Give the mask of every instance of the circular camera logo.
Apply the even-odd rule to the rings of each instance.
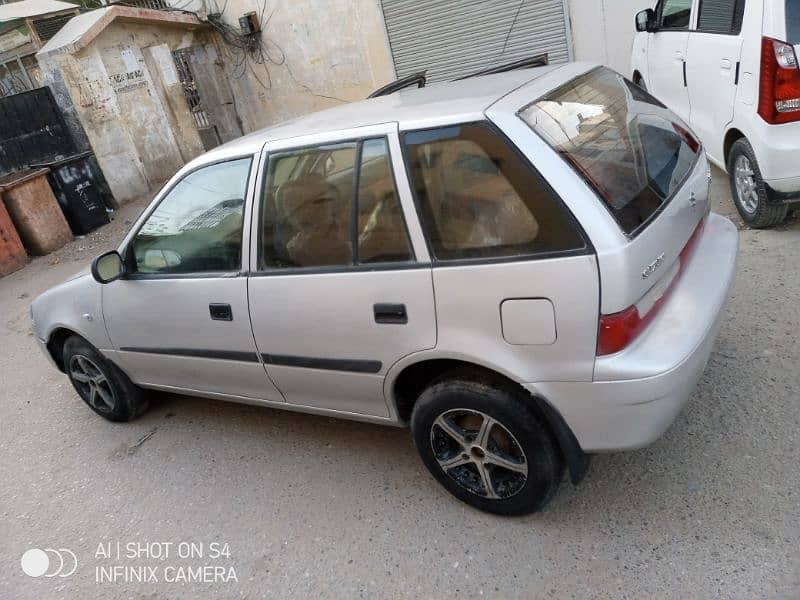
[[[67,577],[73,574],[77,568],[77,559],[75,555],[70,549],[62,548],[57,550],[50,548],[43,549],[35,548],[27,550],[23,555],[20,562],[23,572],[30,577],[39,577],[43,575],[46,577]]]

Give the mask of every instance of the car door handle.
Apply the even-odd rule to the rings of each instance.
[[[212,303],[209,306],[209,312],[212,320],[231,321],[233,320],[232,310],[230,304]]]
[[[406,324],[408,320],[406,308],[404,304],[381,303],[377,303],[373,306],[375,322],[381,324]]]
[[[731,60],[727,59],[722,59],[720,63],[720,67],[725,70],[730,70],[732,66]]]

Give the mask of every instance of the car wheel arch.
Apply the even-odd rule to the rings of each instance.
[[[47,337],[46,347],[54,362],[61,372],[66,373],[66,369],[63,363],[63,350],[65,341],[74,335],[86,340],[86,338],[73,330],[66,327],[59,326],[53,329]]]
[[[429,358],[405,365],[393,379],[390,384],[390,397],[399,422],[405,424],[409,422],[415,403],[422,391],[435,380],[447,375],[447,373],[468,370],[499,380],[517,387],[521,393],[529,396],[535,411],[542,417],[555,437],[569,469],[571,481],[576,484],[582,480],[588,470],[589,456],[585,454],[571,429],[557,409],[545,398],[531,393],[511,377],[490,367],[466,360],[454,358]]]
[[[723,141],[723,164],[727,165],[731,149],[734,143],[740,139],[746,137],[742,131],[732,126],[725,134]]]

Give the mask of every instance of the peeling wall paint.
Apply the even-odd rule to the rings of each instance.
[[[236,109],[246,133],[295,117],[350,101],[363,99],[373,90],[394,79],[394,71],[379,0],[306,0],[302,2],[281,0],[270,3],[263,13],[261,39],[267,61],[258,65],[251,57],[246,64],[237,68],[235,57],[227,47],[220,43],[221,55],[235,97]],[[205,3],[209,13],[224,9],[223,18],[237,29],[239,16],[251,11],[262,12],[262,2],[254,0],[229,0],[218,5],[211,0]],[[203,4],[196,0],[188,10],[197,10]]]
[[[55,86],[60,106],[70,105],[75,117],[79,120],[117,201],[123,202],[150,192],[171,176],[187,161],[202,153],[203,148],[172,60],[172,51],[208,40],[210,35],[204,31],[187,31],[185,27],[112,22],[87,46],[72,54],[64,53],[39,57],[49,85]]]

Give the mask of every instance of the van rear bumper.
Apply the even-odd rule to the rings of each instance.
[[[691,261],[656,318],[631,346],[616,354],[597,358],[593,382],[540,382],[525,386],[534,394],[543,397],[561,414],[585,452],[592,452],[634,449],[651,444],[666,431],[688,400],[706,366],[719,330],[724,304],[735,276],[738,245],[738,234],[733,223],[712,212]]]
[[[772,125],[766,123],[759,117],[755,117],[749,132],[748,137],[756,155],[763,180],[773,190],[781,194],[792,194],[800,192],[800,177],[798,173],[798,156],[800,152],[800,122]]]

